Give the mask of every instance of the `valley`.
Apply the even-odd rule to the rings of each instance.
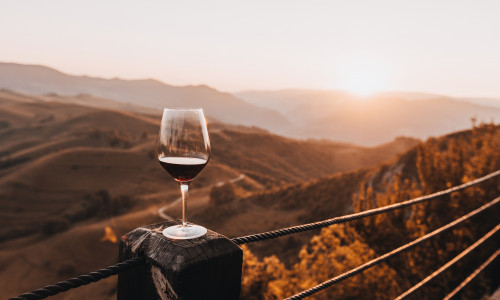
[[[0,214],[0,289],[2,296],[10,296],[60,280],[112,264],[117,260],[117,245],[104,238],[107,228],[118,237],[138,226],[161,221],[158,210],[179,197],[177,185],[158,164],[155,152],[155,140],[159,125],[160,113],[108,100],[103,103],[93,97],[90,105],[80,102],[76,103],[72,97],[37,96],[2,90],[0,94],[0,121],[4,124],[0,132],[0,204],[3,208]],[[417,144],[418,140],[406,138],[373,148],[329,141],[311,140],[304,141],[281,137],[259,128],[225,124],[209,119],[209,130],[212,146],[212,160],[192,185],[189,203],[189,219],[228,236],[232,236],[268,230],[323,216],[314,206],[296,204],[284,214],[281,195],[263,205],[261,195],[288,186],[302,186],[304,182],[355,170],[376,165]],[[113,295],[115,290],[114,278],[92,286],[93,291],[77,291],[90,299],[98,293]],[[232,185],[235,202],[225,205],[214,205],[215,189]],[[342,201],[323,213],[343,214],[351,209],[348,203]],[[180,214],[180,205],[173,205],[162,210],[164,214],[177,218]],[[70,299],[72,294],[61,295],[59,299]],[[17,285],[9,284],[12,280],[24,283]],[[298,246],[306,239],[293,242]],[[287,256],[293,256],[294,249]]]

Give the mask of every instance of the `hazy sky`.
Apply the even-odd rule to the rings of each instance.
[[[71,74],[105,77],[140,78],[155,78],[173,85],[206,84],[225,91],[253,89],[307,88],[324,89],[346,89],[363,92],[373,90],[400,90],[442,93],[451,95],[500,97],[500,1],[439,1],[370,0],[362,1],[295,1],[291,0],[277,1],[213,1],[136,1],[0,0],[0,61],[47,65]]]

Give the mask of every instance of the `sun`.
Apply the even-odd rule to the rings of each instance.
[[[370,80],[361,80],[358,78],[357,80],[353,82],[346,86],[346,90],[349,92],[359,96],[370,96],[377,92],[381,91],[380,90],[378,86],[374,81]]]
[[[357,64],[353,64],[346,66],[341,74],[341,78],[340,87],[345,90],[355,95],[365,98],[383,90],[384,88],[384,83],[386,75],[382,67],[375,64],[365,63],[359,63]]]
[[[381,91],[381,86],[380,77],[375,73],[367,70],[355,72],[349,76],[347,76],[343,85],[343,88],[352,93],[359,96],[369,96],[377,92]]]

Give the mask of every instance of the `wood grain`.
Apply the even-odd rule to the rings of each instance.
[[[162,230],[169,226],[179,224],[179,221],[168,221],[138,228],[122,237],[120,243],[120,262],[138,256],[144,256],[148,259],[146,264],[135,269],[119,274],[117,299],[121,300],[146,299],[238,299],[241,285],[242,258],[243,254],[241,249],[224,236],[210,230],[202,237],[189,240],[173,240],[162,236]]]

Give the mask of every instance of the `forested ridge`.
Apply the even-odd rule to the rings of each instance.
[[[500,195],[500,179],[494,178],[484,183],[444,197],[387,213],[340,225],[334,225],[324,229],[301,248],[293,265],[287,266],[275,255],[258,258],[245,246],[245,251],[242,299],[279,299],[290,296],[358,266],[438,228],[470,212]],[[439,138],[431,138],[402,155],[395,161],[385,164],[370,172],[362,170],[364,178],[352,194],[352,208],[356,212],[396,203],[449,188],[485,175],[500,169],[500,134],[499,127],[492,124],[481,124],[469,130],[456,133]],[[497,224],[500,210],[497,205],[461,225],[377,266],[331,287],[315,295],[310,299],[391,299],[402,293],[439,268],[477,240]],[[415,299],[441,299],[480,265],[498,246],[499,239],[497,235],[415,294]],[[498,284],[498,277],[495,282],[494,271],[489,268],[460,295],[464,299],[478,299],[491,292]],[[335,199],[335,192],[324,195]]]

